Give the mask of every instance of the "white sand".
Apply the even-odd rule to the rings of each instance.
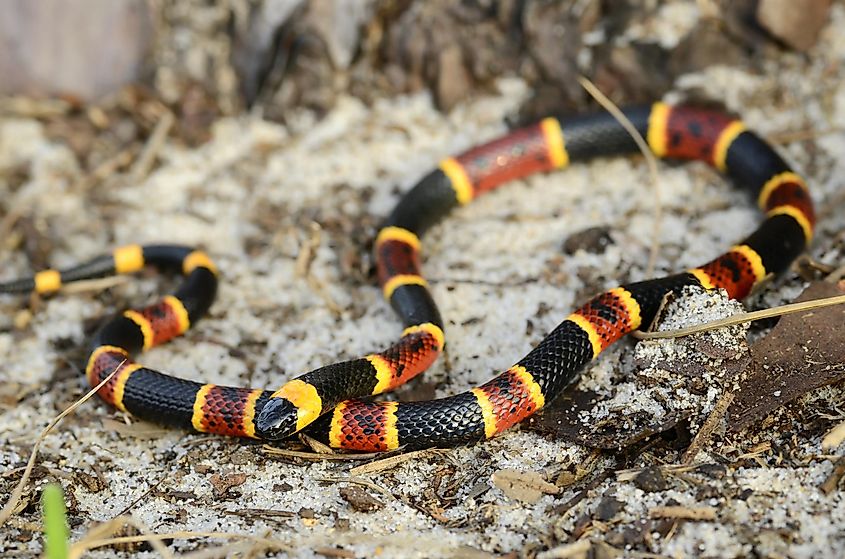
[[[68,149],[46,140],[38,122],[0,119],[0,168],[25,164],[31,179],[14,195],[0,182],[0,192],[33,218],[47,221],[55,247],[51,260],[58,266],[76,262],[123,243],[166,241],[204,245],[222,268],[222,289],[209,317],[183,339],[143,356],[144,363],[182,376],[227,384],[275,387],[290,376],[335,360],[363,354],[392,342],[401,327],[373,284],[362,285],[341,271],[340,250],[348,241],[341,230],[325,226],[311,273],[343,311],[337,316],[305,279],[294,277],[294,258],[309,235],[308,221],[381,219],[398,197],[442,157],[503,132],[502,117],[516,109],[529,92],[519,80],[502,80],[496,96],[476,100],[442,116],[423,95],[380,101],[370,108],[345,98],[325,120],[315,124],[304,114],[291,130],[251,117],[218,121],[211,142],[194,150],[167,145],[161,165],[147,179],[97,195],[123,208],[119,213],[88,203],[74,183],[80,174]],[[820,559],[845,556],[845,501],[841,490],[825,496],[817,487],[832,469],[831,459],[820,456],[819,438],[798,440],[808,459],[800,469],[776,465],[769,453],[764,464],[732,470],[713,484],[724,490],[752,488],[753,496],[696,502],[695,487],[676,481],[668,490],[645,494],[628,481],[606,480],[561,517],[548,512],[583,488],[580,484],[528,506],[508,499],[489,482],[491,473],[504,467],[550,474],[584,463],[591,450],[515,430],[490,442],[411,462],[367,478],[399,498],[369,491],[386,505],[376,513],[355,512],[338,495],[345,483],[317,481],[348,476],[349,463],[290,463],[265,456],[255,444],[170,431],[151,439],[124,438],[101,423],[121,415],[92,399],[45,441],[39,464],[57,473],[77,503],[72,512],[74,539],[132,504],[130,513],[155,532],[216,530],[269,536],[290,543],[293,557],[316,557],[315,547],[340,546],[362,557],[460,557],[474,549],[499,554],[547,544],[569,534],[582,514],[592,512],[605,494],[626,503],[612,523],[637,523],[672,498],[682,504],[716,507],[718,521],[680,523],[670,539],[650,538],[649,551],[671,557],[742,557],[750,554]],[[448,354],[425,377],[442,397],[475,385],[519,359],[577,304],[576,293],[644,278],[654,215],[646,165],[639,158],[604,160],[514,184],[456,212],[424,238],[425,271],[447,324]],[[56,341],[83,344],[81,321],[113,310],[110,301],[136,305],[155,298],[161,286],[153,276],[114,289],[109,298],[87,294],[51,298],[22,332],[10,327],[21,298],[1,298],[0,380],[33,392],[21,403],[0,411],[0,468],[19,467],[30,448],[33,434],[83,390],[82,378],[53,382],[54,371],[65,368]],[[844,39],[845,8],[837,3],[833,21],[809,60],[790,52],[760,75],[719,67],[682,81],[724,100],[762,134],[845,125]],[[661,169],[662,220],[658,272],[674,271],[710,259],[753,228],[757,218],[751,203],[698,164]],[[811,256],[829,264],[842,265],[829,240],[845,226],[845,212],[824,207],[841,191],[845,169],[845,137],[841,132],[781,147],[807,179],[824,214]],[[602,255],[580,253],[564,258],[559,247],[568,235],[594,225],[610,225],[615,243]],[[631,374],[631,345],[610,352],[586,373],[583,385],[596,390]],[[0,530],[0,543],[20,551],[38,552],[41,538],[26,531],[18,518]],[[790,300],[802,285],[790,274],[749,303],[767,305]],[[686,10],[662,10],[654,29],[667,43],[688,24]],[[247,481],[223,499],[214,493],[211,476],[244,473]],[[109,487],[93,493],[73,479],[73,472],[93,473],[97,463]],[[290,519],[247,519],[224,511],[271,509],[297,513]],[[29,273],[23,255],[4,252],[3,279]],[[431,510],[444,505],[445,524],[404,503],[403,498]],[[455,501],[437,502],[436,493],[456,482]],[[842,387],[819,392],[825,402],[843,402]],[[183,551],[208,544],[176,540],[175,549]],[[245,350],[252,367],[219,342]],[[747,447],[782,434],[763,431]],[[272,229],[262,229],[257,216],[271,216]],[[111,550],[98,550],[92,557],[123,556]],[[466,498],[478,483],[486,492]],[[839,78],[819,79],[833,67]],[[603,457],[595,472],[613,464]],[[541,303],[551,310],[537,317]],[[600,527],[589,536],[601,541]]]

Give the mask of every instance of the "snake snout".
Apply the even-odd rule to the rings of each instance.
[[[297,409],[291,402],[285,399],[276,397],[268,400],[261,410],[255,422],[255,429],[256,435],[260,438],[270,440],[280,440],[288,437],[296,432],[297,420]]]

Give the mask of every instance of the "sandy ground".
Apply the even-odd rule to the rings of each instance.
[[[792,434],[761,426],[734,440],[738,454],[757,452],[756,458],[720,469],[703,467],[669,479],[662,489],[641,489],[621,470],[659,465],[662,459],[648,449],[630,461],[518,428],[487,443],[422,456],[379,473],[348,477],[358,462],[301,460],[266,454],[261,445],[175,431],[156,431],[146,438],[117,428],[126,418],[93,399],[68,418],[44,443],[25,509],[0,530],[0,545],[13,556],[35,556],[41,549],[36,500],[43,483],[58,479],[68,494],[73,539],[79,539],[97,523],[127,513],[153,532],[218,531],[265,536],[284,543],[289,557],[453,557],[524,556],[582,538],[601,543],[609,533],[640,532],[629,541],[611,541],[630,556],[703,557],[842,557],[845,553],[845,502],[841,488],[827,495],[818,488],[845,450],[820,451],[821,432]],[[47,140],[39,122],[21,119],[0,120],[0,168],[27,165],[32,176],[14,195],[14,207],[46,224],[55,244],[52,265],[69,265],[123,243],[168,241],[205,246],[222,269],[222,288],[210,316],[184,338],[144,356],[143,363],[186,377],[228,384],[275,387],[288,377],[335,360],[354,357],[390,344],[401,328],[366,271],[371,263],[364,247],[399,196],[442,157],[504,132],[502,117],[516,110],[529,92],[518,80],[501,80],[497,93],[440,115],[425,95],[383,100],[370,107],[346,98],[320,123],[304,113],[285,128],[252,116],[218,121],[210,142],[192,151],[165,144],[161,164],[144,180],[90,193],[79,187],[79,172],[68,148]],[[623,158],[576,165],[564,172],[522,180],[459,210],[426,236],[424,269],[447,324],[448,354],[409,390],[417,397],[445,396],[471,387],[513,363],[591,292],[645,277],[655,206],[647,169],[641,158]],[[763,135],[810,129],[820,133],[811,139],[784,143],[780,149],[810,183],[822,216],[811,256],[827,264],[842,265],[845,92],[845,8],[835,5],[832,22],[809,58],[792,53],[758,75],[718,67],[683,79],[679,89],[696,89],[724,102]],[[85,389],[71,360],[84,340],[83,321],[150,300],[163,290],[159,277],[149,275],[102,293],[51,297],[27,319],[23,298],[0,298],[0,381],[23,399],[0,410],[0,467],[8,471],[25,463],[35,433]],[[704,165],[661,166],[658,274],[702,263],[753,229],[757,216],[752,205]],[[502,469],[536,472],[561,488],[528,504],[507,496],[490,479]],[[596,390],[632,375],[634,343],[612,349],[584,374],[583,386]],[[562,255],[561,244],[569,235],[595,225],[609,226],[614,243],[602,254]],[[716,518],[657,525],[648,518],[652,508],[672,504],[713,507]],[[791,300],[804,285],[792,272],[747,303],[759,307]],[[843,409],[843,387],[823,388],[796,406],[807,418],[821,409]],[[804,464],[779,463],[776,450],[754,451],[763,442],[781,443],[794,435]],[[340,491],[354,484],[382,502],[374,512],[355,511]],[[22,255],[4,249],[3,279],[31,273]],[[310,241],[318,246],[307,277],[296,276],[296,258]],[[222,543],[177,538],[170,549],[180,553]],[[623,504],[611,517],[598,511],[610,496]],[[588,463],[590,471],[573,484],[559,481]],[[90,556],[115,557],[130,554],[105,547]],[[719,461],[706,450],[697,461],[708,466]],[[20,473],[2,479],[9,490]],[[612,553],[595,542],[594,553]]]

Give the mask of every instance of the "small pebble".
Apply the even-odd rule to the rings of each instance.
[[[597,506],[595,513],[595,518],[604,521],[609,521],[619,512],[624,509],[624,503],[612,497],[604,497]]]
[[[608,246],[613,245],[613,240],[610,235],[608,227],[593,227],[577,232],[569,236],[563,243],[563,250],[566,254],[571,255],[580,250],[590,253],[599,254],[603,254]]]
[[[662,491],[668,488],[668,484],[663,474],[659,468],[655,467],[648,467],[641,472],[634,478],[633,482],[635,486],[644,491],[649,493],[651,492]]]

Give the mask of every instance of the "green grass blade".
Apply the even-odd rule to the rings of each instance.
[[[48,559],[68,559],[68,532],[65,503],[61,486],[57,484],[49,484],[44,489],[42,495],[43,521],[45,540],[45,554]]]

